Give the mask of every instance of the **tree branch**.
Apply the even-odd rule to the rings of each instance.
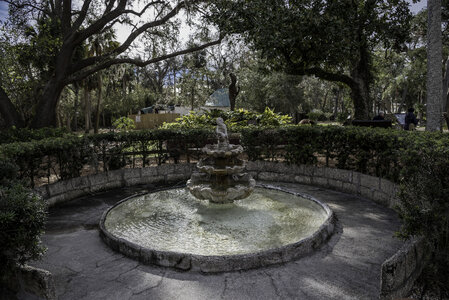
[[[218,38],[220,39],[210,42],[206,43],[202,45],[178,51],[168,54],[164,55],[144,61],[137,59],[128,58],[126,57],[122,58],[110,59],[99,63],[95,65],[90,68],[86,68],[83,70],[73,74],[66,79],[66,84],[72,83],[83,79],[99,71],[107,68],[113,65],[127,63],[142,67],[146,66],[150,64],[159,62],[167,59],[186,54],[202,50],[208,47],[221,43],[223,37]]]

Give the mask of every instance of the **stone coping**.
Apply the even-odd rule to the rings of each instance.
[[[108,213],[118,205],[136,196],[129,197],[119,202],[104,212],[100,222],[100,235],[107,245],[113,249],[131,258],[139,261],[144,264],[152,264],[165,267],[171,267],[182,270],[198,271],[204,273],[213,273],[244,270],[262,267],[286,262],[300,258],[312,252],[329,239],[334,230],[336,219],[332,211],[328,205],[309,195],[299,193],[295,193],[281,188],[268,185],[259,185],[264,188],[277,190],[305,198],[318,204],[326,212],[327,217],[323,224],[311,235],[297,242],[269,250],[252,253],[236,255],[225,255],[209,256],[186,253],[167,251],[161,251],[140,246],[123,238],[116,237],[106,229],[104,223]]]

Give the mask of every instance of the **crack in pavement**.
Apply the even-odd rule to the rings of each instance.
[[[167,270],[164,270],[163,274],[162,274],[160,279],[156,284],[156,285],[146,288],[144,290],[137,292],[133,292],[132,290],[132,295],[134,296],[142,294],[147,291],[158,288],[162,283],[166,275]]]
[[[223,290],[220,296],[220,299],[226,299],[224,298],[225,296],[226,291],[228,288],[228,276],[225,275],[224,286]]]

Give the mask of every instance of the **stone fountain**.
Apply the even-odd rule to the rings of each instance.
[[[193,173],[187,183],[187,188],[175,188],[136,195],[125,199],[116,204],[104,213],[100,222],[100,234],[104,241],[113,249],[145,264],[152,264],[186,270],[194,270],[202,272],[221,272],[248,269],[279,263],[283,263],[300,257],[312,251],[327,239],[333,232],[335,219],[331,210],[325,203],[311,197],[272,186],[262,186],[255,188],[256,181],[245,171],[245,163],[241,158],[243,147],[229,143],[226,127],[222,119],[218,117],[216,131],[218,142],[212,145],[207,145],[201,150],[206,156],[197,163],[198,172]]]
[[[208,200],[214,203],[228,203],[248,197],[253,191],[256,183],[249,173],[244,173],[245,163],[239,156],[243,151],[242,146],[229,143],[226,125],[224,123],[222,118],[217,118],[217,123],[216,132],[218,139],[217,144],[209,144],[202,148],[202,152],[207,156],[198,162],[197,167],[200,172],[193,173],[190,180],[187,181],[187,186],[191,194],[199,199]]]

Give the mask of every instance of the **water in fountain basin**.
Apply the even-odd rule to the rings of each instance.
[[[120,204],[108,213],[105,222],[105,228],[115,236],[124,238],[143,247],[161,251],[169,251],[203,255],[230,255],[252,253],[284,246],[298,241],[314,233],[326,219],[327,214],[322,207],[314,202],[289,193],[260,188],[256,188],[253,194],[245,199],[226,204],[216,204],[205,201],[198,200],[185,189],[175,189],[148,194],[128,200]]]

